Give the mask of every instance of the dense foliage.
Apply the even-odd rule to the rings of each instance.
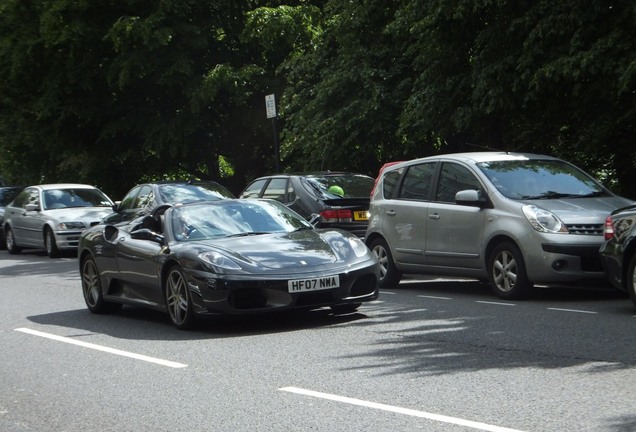
[[[274,131],[280,138],[281,167],[286,170],[346,169],[374,175],[383,162],[442,153],[490,148],[539,152],[563,157],[588,169],[620,193],[636,198],[628,187],[636,162],[631,142],[636,132],[636,3],[625,0],[592,3],[581,0],[548,1],[462,0],[298,0],[294,1],[172,0],[3,0],[0,11],[0,176],[14,183],[77,181],[97,184],[117,200],[137,181],[150,178],[193,177],[219,180],[237,193],[250,178],[274,171]],[[279,118],[266,119],[264,97],[275,93]]]

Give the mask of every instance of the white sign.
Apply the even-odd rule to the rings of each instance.
[[[275,97],[273,93],[269,95],[265,96],[266,110],[268,119],[276,117]]]

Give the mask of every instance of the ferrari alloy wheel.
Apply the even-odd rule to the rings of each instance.
[[[180,329],[190,329],[194,324],[194,313],[190,294],[184,274],[180,267],[175,266],[170,269],[165,285],[165,294],[167,307],[170,319],[174,326]]]
[[[121,307],[121,304],[106,302],[103,298],[101,283],[97,266],[94,260],[91,256],[88,256],[83,259],[81,266],[81,276],[83,296],[88,309],[92,312],[97,314],[110,312]]]
[[[377,258],[380,264],[380,287],[384,288],[397,286],[401,279],[401,274],[395,266],[392,255],[386,242],[381,238],[376,238],[370,243],[369,248]]]
[[[488,267],[490,280],[492,288],[496,295],[503,299],[519,299],[527,297],[533,285],[528,279],[526,272],[523,256],[517,246],[509,242],[503,242],[496,246],[490,255]]]
[[[631,257],[629,264],[628,271],[626,277],[626,282],[625,286],[628,292],[630,299],[636,307],[636,254]]]
[[[56,258],[60,256],[60,252],[57,246],[56,242],[55,237],[52,231],[49,227],[46,227],[44,231],[44,239],[45,247],[47,255],[51,258]]]
[[[11,228],[7,228],[6,231],[5,236],[5,240],[7,247],[8,253],[11,254],[17,254],[21,252],[21,248],[17,246],[15,242],[15,238],[13,232]]]

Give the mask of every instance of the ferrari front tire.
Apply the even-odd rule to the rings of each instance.
[[[165,296],[168,313],[172,323],[176,328],[184,330],[192,328],[195,323],[194,313],[191,296],[183,271],[179,266],[175,266],[170,269],[165,285]]]

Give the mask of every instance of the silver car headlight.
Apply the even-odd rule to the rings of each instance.
[[[240,270],[241,268],[237,263],[228,257],[218,252],[214,251],[210,251],[208,252],[200,253],[198,256],[201,260],[213,266],[226,269],[235,270]]]
[[[534,229],[540,232],[553,233],[568,233],[568,230],[565,224],[555,215],[551,212],[532,205],[523,205],[522,210],[525,216]]]
[[[82,222],[61,222],[56,225],[57,230],[73,230],[82,229],[86,228],[85,224]]]

